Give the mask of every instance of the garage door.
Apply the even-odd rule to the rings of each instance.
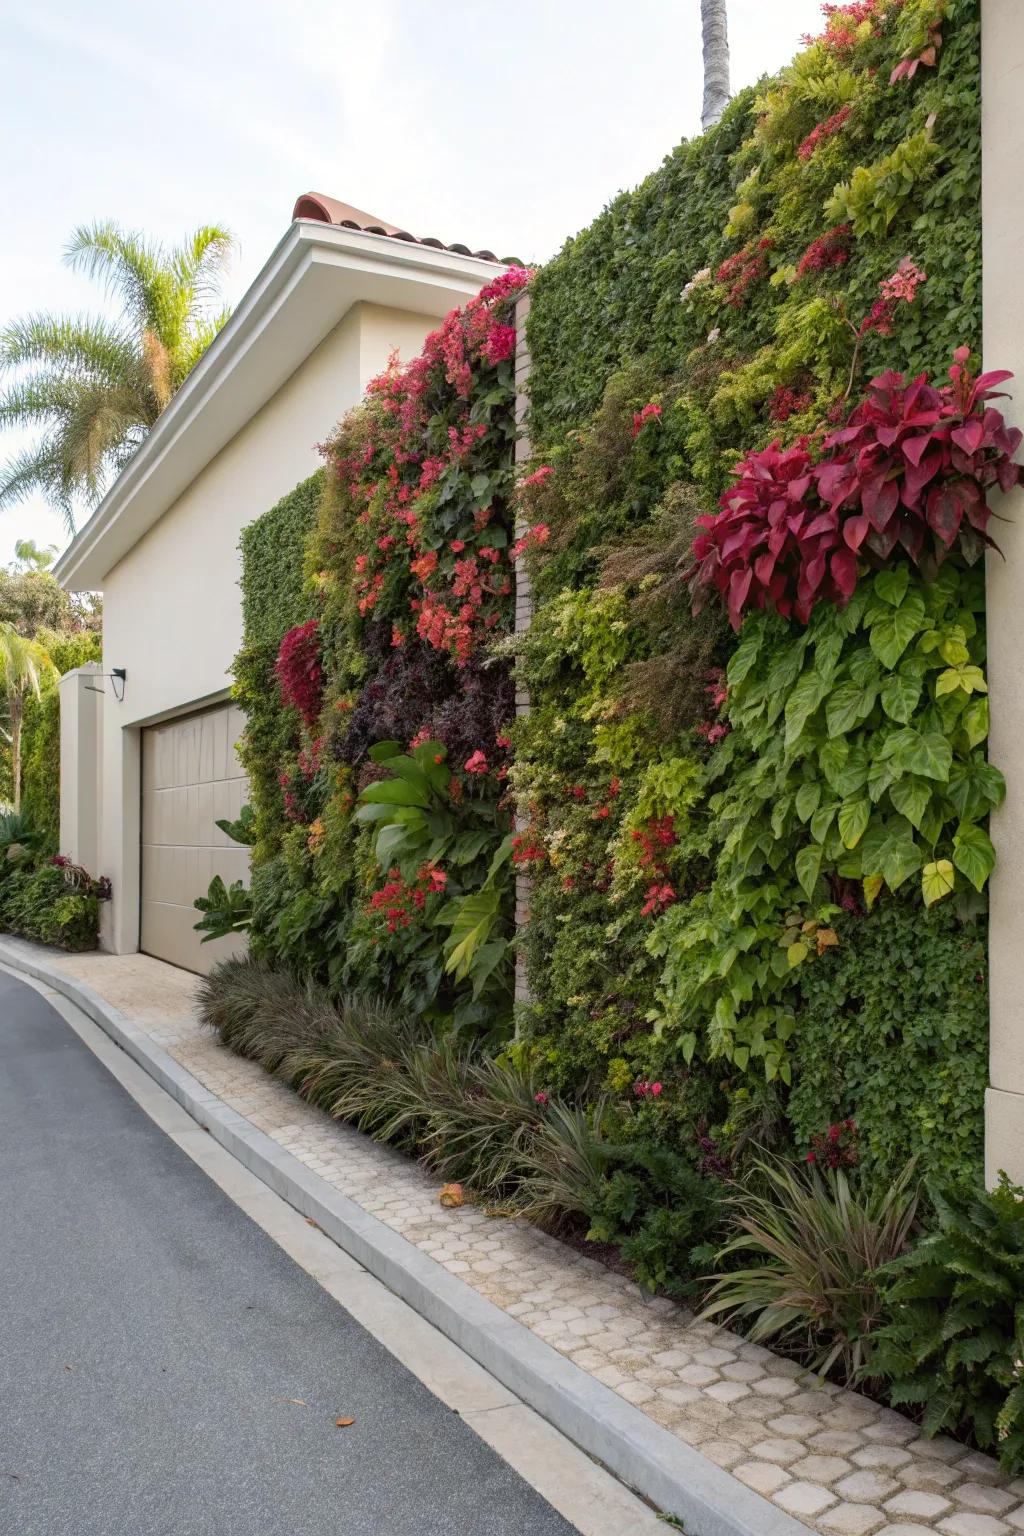
[[[236,819],[247,797],[247,783],[234,747],[243,729],[243,717],[236,705],[224,705],[143,730],[142,748],[141,950],[194,972],[207,972],[216,961],[244,949],[244,940],[232,937],[202,944],[193,926],[199,915],[192,906],[196,896],[205,894],[213,876],[219,873],[227,884],[240,878],[248,883],[249,853],[214,825],[218,818]]]

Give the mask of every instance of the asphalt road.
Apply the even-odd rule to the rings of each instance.
[[[294,1263],[151,1121],[38,993],[0,972],[0,1536],[420,1536],[573,1536],[573,1528]],[[342,1414],[356,1419],[350,1428],[335,1427]]]

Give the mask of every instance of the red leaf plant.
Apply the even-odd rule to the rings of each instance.
[[[319,716],[322,704],[323,681],[318,620],[311,621],[289,630],[282,639],[275,668],[283,702],[297,710],[307,728],[314,726]]]
[[[1001,370],[973,376],[967,367],[969,348],[959,348],[946,385],[934,388],[923,374],[908,382],[896,371],[875,378],[845,426],[824,438],[820,462],[813,462],[807,438],[786,449],[777,441],[745,458],[736,469],[736,483],[722,496],[718,515],[699,517],[691,576],[696,609],[710,587],[725,601],[731,625],[738,630],[746,609],[767,607],[806,624],[817,601],[828,600],[842,608],[852,596],[861,568],[884,566],[899,549],[926,574],[932,574],[956,543],[964,559],[971,564],[994,542],[988,534],[988,494],[995,486],[1006,492],[1021,481],[1024,471],[1013,459],[1023,438],[989,402],[1012,374]]]

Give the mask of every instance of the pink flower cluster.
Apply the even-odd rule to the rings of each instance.
[[[633,418],[632,436],[635,440],[648,422],[660,420],[662,413],[662,406],[652,402],[644,405],[640,411],[634,413]]]
[[[853,227],[847,223],[834,227],[810,243],[801,257],[796,270],[796,276],[798,280],[809,273],[842,266],[848,261],[850,252],[849,245]]]
[[[322,701],[323,681],[318,620],[311,620],[305,624],[289,630],[282,639],[275,668],[283,702],[295,708],[307,727],[313,727],[319,715]]]
[[[741,308],[750,287],[767,272],[767,252],[773,248],[773,241],[766,236],[755,244],[749,243],[740,251],[722,262],[716,273],[716,282],[727,287],[725,302],[733,308]]]
[[[372,410],[359,449],[337,459],[334,466],[340,484],[354,503],[354,522],[367,526],[367,537],[353,562],[352,579],[358,612],[368,618],[395,585],[387,580],[388,568],[405,566],[416,584],[410,602],[417,635],[434,648],[447,651],[461,664],[469,660],[480,636],[497,624],[512,589],[511,562],[499,539],[486,540],[485,529],[501,509],[479,496],[470,527],[456,528],[445,550],[429,535],[433,501],[420,502],[442,481],[450,497],[452,488],[475,481],[480,469],[480,452],[491,429],[486,422],[471,420],[470,405],[475,390],[494,388],[486,373],[514,355],[516,328],[509,320],[509,304],[532,276],[526,268],[511,268],[481,290],[465,307],[448,315],[438,330],[427,337],[421,355],[406,365],[393,356],[386,370],[367,387]],[[443,448],[437,447],[437,391],[455,395],[457,409]],[[405,642],[407,625],[392,619],[392,643],[396,648]]]
[[[541,546],[547,542],[550,536],[550,529],[546,524],[538,523],[526,531],[512,546],[510,552],[510,559],[514,562],[518,561],[524,553]]]
[[[657,1099],[662,1095],[663,1085],[660,1081],[652,1082],[644,1080],[639,1080],[633,1084],[635,1097],[642,1099],[651,1098]]]
[[[847,103],[828,119],[824,122],[818,124],[800,145],[797,152],[800,159],[805,162],[812,157],[820,144],[833,136],[841,130],[852,113],[852,105]]]

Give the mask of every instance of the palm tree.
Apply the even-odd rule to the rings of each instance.
[[[0,686],[7,705],[11,751],[13,802],[15,813],[21,809],[21,744],[25,702],[29,695],[40,697],[42,677],[56,677],[57,670],[45,649],[37,642],[19,634],[13,625],[5,623],[0,626]]]
[[[703,45],[704,87],[702,110],[702,127],[705,131],[718,122],[730,99],[729,49],[727,27],[727,0],[701,0],[702,41]]]
[[[13,322],[0,332],[0,371],[18,374],[0,396],[0,425],[43,428],[36,445],[15,455],[0,472],[0,509],[37,489],[63,514],[70,533],[74,533],[74,503],[79,498],[93,505],[124,466],[226,320],[230,311],[218,307],[223,277],[235,241],[221,225],[201,226],[170,251],[110,222],[78,227],[65,250],[65,264],[103,282],[107,293],[122,301],[121,320],[35,314]]]
[[[46,571],[53,564],[58,552],[57,548],[54,544],[41,549],[32,538],[17,540],[14,547],[15,558],[22,570],[36,572]]]

